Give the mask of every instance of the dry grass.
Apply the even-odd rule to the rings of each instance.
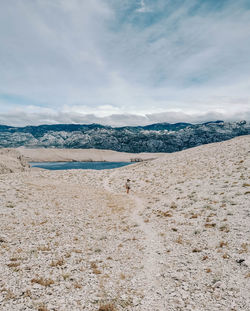
[[[220,249],[221,248],[226,247],[228,247],[228,242],[221,241],[219,244]]]
[[[19,266],[21,264],[18,262],[13,262],[6,265],[10,268],[14,268]]]
[[[120,275],[120,279],[123,280],[126,278],[124,274],[122,272]]]
[[[196,248],[191,251],[194,253],[198,253],[202,251],[203,250],[199,249]]]
[[[92,262],[91,265],[92,270],[94,274],[101,274],[101,272],[98,268],[96,264],[97,263]]]
[[[33,278],[31,281],[32,284],[35,283],[39,284],[43,286],[47,287],[54,284],[55,283],[52,279],[48,278],[50,279],[38,278]]]
[[[69,252],[68,251],[65,255],[66,258],[70,258],[71,257],[71,253]]]
[[[240,254],[245,253],[249,252],[248,251],[248,244],[246,243],[242,243],[241,246],[242,249],[239,251]]]
[[[165,211],[165,212],[158,210],[157,212],[157,216],[160,217],[172,217],[173,215],[171,211]]]
[[[15,262],[19,260],[23,260],[22,259],[21,257],[12,257],[11,256],[10,261]]]
[[[244,184],[241,186],[246,187],[250,187],[250,184],[246,183],[242,183]]]
[[[70,274],[68,273],[64,273],[66,274],[62,274],[63,279],[66,280],[70,277]]]
[[[113,304],[104,304],[106,305],[101,305],[98,310],[99,311],[116,311],[117,310]]]
[[[229,225],[223,225],[219,228],[221,232],[222,231],[227,233],[231,231],[230,230],[228,226]]]
[[[78,249],[73,249],[72,252],[79,254],[83,253],[82,252],[82,250]]]
[[[77,282],[74,283],[74,288],[77,289],[81,289],[82,287],[82,285]]]
[[[194,214],[189,218],[192,219],[198,218],[198,214]]]
[[[245,277],[246,278],[250,278],[250,272],[246,274]]]
[[[216,224],[214,223],[205,223],[205,227],[208,228],[212,228],[216,227]]]
[[[9,289],[7,291],[6,289],[6,294],[5,298],[6,300],[15,299],[16,297],[14,293]]]
[[[175,209],[177,208],[177,206],[175,202],[172,202],[170,206],[170,208]]]
[[[65,263],[64,259],[62,258],[55,261],[52,261],[50,265],[51,267],[55,267],[64,265]]]
[[[182,236],[180,236],[174,241],[179,244],[183,244]]]
[[[31,297],[31,291],[30,290],[26,290],[24,293],[24,297]]]
[[[49,251],[52,249],[48,246],[43,245],[41,246],[40,246],[36,249],[39,251]]]

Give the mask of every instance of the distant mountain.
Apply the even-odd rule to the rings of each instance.
[[[237,136],[246,135],[250,135],[250,122],[243,121],[237,122],[232,122],[216,121],[214,122],[208,122],[201,124],[179,123],[173,124],[165,123],[161,123],[144,126],[139,126],[131,127],[131,126],[115,128],[98,124],[83,125],[79,124],[64,124],[16,127],[0,125],[0,147],[11,147],[16,148],[22,146],[33,148],[86,148],[108,149],[117,151],[138,153],[139,152],[174,152],[204,144],[227,140]]]

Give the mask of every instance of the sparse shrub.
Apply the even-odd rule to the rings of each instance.
[[[167,211],[165,212],[158,210],[157,212],[157,216],[160,217],[172,217],[173,215],[171,211]]]
[[[13,261],[15,262],[19,260],[20,260],[22,259],[17,257],[13,257],[9,259],[11,260],[10,261],[14,262]]]
[[[82,287],[82,285],[77,282],[74,283],[74,288],[77,289],[81,289]]]
[[[50,251],[51,250],[49,246],[41,245],[43,246],[40,246],[36,249],[39,251],[41,251],[45,252],[46,251]]]
[[[19,262],[13,262],[6,265],[9,267],[12,268],[18,267],[20,264]]]
[[[78,249],[74,249],[71,251],[79,254],[82,253],[82,250]]]
[[[65,264],[65,262],[63,258],[59,259],[55,261],[52,261],[50,265],[52,267],[61,266]]]
[[[69,278],[70,276],[70,274],[68,273],[64,273],[66,274],[62,274],[63,279],[65,280]]]
[[[193,253],[197,253],[201,252],[201,250],[196,248],[192,250]]]
[[[219,247],[222,248],[225,246],[228,246],[228,242],[221,241],[219,244]]]
[[[227,233],[230,232],[229,227],[226,225],[224,225],[219,228],[221,232],[222,231]]]
[[[6,300],[15,299],[16,297],[14,293],[9,289],[7,291],[6,289],[6,294],[5,298]]]
[[[175,202],[172,202],[170,206],[170,208],[175,209],[177,208],[177,206]]]
[[[241,254],[242,253],[247,253],[248,249],[248,244],[246,243],[242,243],[241,246],[242,249],[238,252]]]
[[[122,272],[120,275],[120,279],[123,280],[126,278],[124,274]]]
[[[31,283],[36,283],[46,287],[54,284],[55,283],[52,279],[48,278],[50,279],[38,278],[33,278],[31,281]]]
[[[179,244],[183,244],[182,236],[180,236],[174,241]]]
[[[24,297],[31,297],[31,291],[30,290],[26,290],[24,294]]]
[[[92,262],[91,265],[92,270],[94,274],[101,274],[101,272],[98,268],[96,264],[97,263]]]
[[[100,306],[98,311],[116,311],[117,310],[113,304],[104,304],[106,305],[102,305]]]
[[[217,225],[214,223],[206,223],[205,226],[207,228],[213,228]]]
[[[66,258],[70,258],[71,257],[71,253],[69,252],[68,251],[65,255]]]
[[[198,214],[195,214],[191,215],[190,219],[194,219],[198,217]]]

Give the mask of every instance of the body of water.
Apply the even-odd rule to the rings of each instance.
[[[131,162],[30,162],[31,167],[37,167],[49,170],[59,170],[80,169],[91,169],[96,170],[111,169],[120,167],[132,164]]]

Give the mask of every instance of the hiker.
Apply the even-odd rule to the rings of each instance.
[[[125,186],[127,193],[128,194],[129,194],[130,186],[131,188],[130,183],[130,179],[127,179],[126,184],[125,182]]]

